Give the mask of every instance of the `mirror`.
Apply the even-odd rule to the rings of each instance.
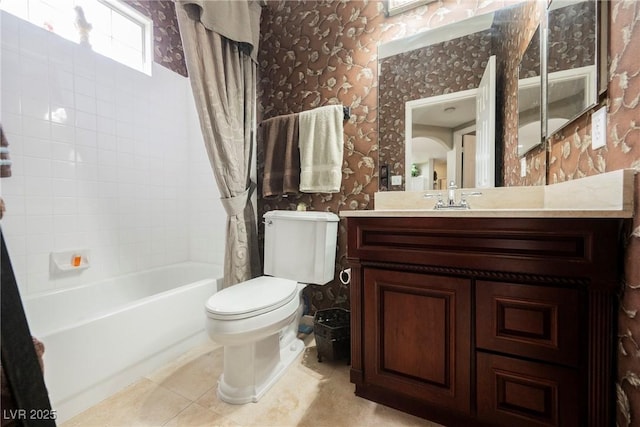
[[[518,69],[518,144],[517,148],[518,156],[522,157],[528,152],[542,143],[543,139],[542,112],[542,95],[541,91],[542,83],[541,53],[540,48],[541,44],[541,33],[539,25],[524,53]]]
[[[546,135],[552,135],[562,129],[598,102],[598,72],[597,4],[595,0],[552,0],[548,10],[547,76],[547,101],[546,105],[547,129]]]
[[[518,35],[533,33],[533,26],[539,23],[533,18],[536,8],[533,2],[523,2],[405,38],[380,45],[378,59],[379,63],[378,84],[379,165],[381,173],[380,190],[405,190],[406,168],[411,168],[414,162],[405,161],[405,104],[410,101],[475,89],[489,57],[495,54],[497,58],[497,75],[495,171],[496,185],[502,185],[502,171],[515,170],[518,155],[523,155],[537,144],[534,139],[530,148],[524,147],[516,152],[515,140],[518,132],[518,107],[532,115],[536,114],[528,108],[526,99],[540,99],[533,88],[517,102],[512,102],[518,90],[516,79],[516,49],[525,49],[517,40]],[[541,104],[541,117],[543,140],[569,123],[597,102],[598,94],[607,88],[606,61],[597,60],[606,50],[606,9],[597,0],[552,0],[547,11],[548,30],[540,32],[540,37],[534,37],[540,44],[543,55],[548,51],[548,58],[542,72],[542,91],[547,93]],[[434,159],[432,168],[439,177],[433,185],[435,189],[449,173],[440,168],[442,159]],[[414,174],[432,177],[425,182],[433,181],[433,172],[416,166]],[[469,121],[456,123],[452,133],[472,125]],[[455,182],[464,187],[463,179],[456,177]],[[534,134],[538,135],[537,125],[531,124]],[[416,122],[429,127],[430,123]],[[427,116],[434,117],[430,111]]]
[[[379,64],[378,83],[379,166],[389,179],[380,179],[380,190],[435,189],[446,187],[446,183],[453,180],[459,187],[478,186],[471,178],[479,171],[474,169],[474,147],[473,138],[476,134],[476,92],[491,56],[496,55],[497,82],[504,81],[505,67],[516,67],[506,64],[507,51],[517,42],[505,40],[507,36],[516,37],[525,26],[530,32],[532,19],[526,14],[532,7],[525,2],[426,31],[413,36],[379,45],[378,55]],[[502,131],[503,89],[498,87],[499,95],[488,103],[494,112],[490,130],[496,131],[495,148],[482,150],[482,156],[492,163],[490,168],[482,168],[482,173],[492,174],[491,180],[484,180],[486,186],[500,185],[502,174],[502,142],[504,135]],[[415,156],[407,147],[418,151]]]
[[[405,144],[405,164],[412,166],[405,171],[405,188],[411,191],[440,190],[448,188],[448,183],[454,182],[458,186],[465,188],[477,187],[482,188],[495,186],[495,124],[496,60],[494,54],[488,60],[477,88],[410,101],[405,104],[406,139]]]
[[[473,187],[475,183],[475,162],[470,161],[464,162],[465,156],[475,158],[476,104],[477,88],[410,101],[406,105],[406,117],[405,164],[412,166],[405,170],[406,191],[438,190],[446,189],[450,181],[461,183],[466,187]],[[463,163],[467,168],[462,168]]]

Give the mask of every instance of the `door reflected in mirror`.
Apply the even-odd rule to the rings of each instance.
[[[450,94],[435,96],[407,102],[406,107],[406,137],[405,146],[406,164],[411,166],[406,177],[406,190],[415,191],[445,189],[450,181],[458,183],[466,182],[475,184],[475,170],[473,166],[475,162],[465,161],[470,156],[475,157],[475,147],[470,147],[469,138],[475,139],[476,123],[476,100],[477,88]]]
[[[447,188],[449,182],[454,182],[459,188],[494,187],[495,163],[495,103],[496,59],[493,55],[489,60],[478,88],[425,98],[407,102],[405,106],[406,139],[405,143],[406,189],[410,191],[421,191]]]

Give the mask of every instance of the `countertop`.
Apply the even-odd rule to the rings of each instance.
[[[425,193],[433,195],[441,192],[444,200],[448,199],[446,190],[387,192],[376,192],[374,198],[375,210],[343,210],[338,214],[342,217],[420,217],[505,218],[632,218],[634,214],[634,204],[633,199],[635,180],[635,170],[625,169],[546,186],[514,187],[506,187],[456,190],[456,200],[460,199],[462,192],[479,191],[483,194],[479,196],[468,196],[467,200],[471,208],[466,210],[452,209],[433,210],[436,198],[424,198]]]

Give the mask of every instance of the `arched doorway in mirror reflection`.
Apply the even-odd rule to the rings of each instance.
[[[407,102],[407,121],[405,155],[407,168],[406,187],[408,191],[442,190],[447,188],[449,182],[454,181],[457,186],[467,188],[475,187],[475,144],[476,122],[476,89],[463,91]]]
[[[405,180],[409,191],[437,190],[447,188],[449,183],[453,183],[456,187],[471,188],[493,187],[495,183],[495,101],[496,59],[491,55],[480,83],[477,88],[405,102]],[[414,143],[419,146],[426,144],[428,148],[427,155],[417,160],[414,156]],[[439,172],[436,168],[438,163],[441,168]],[[441,167],[443,159],[445,168]],[[423,176],[420,180],[414,179]],[[445,150],[443,154],[441,148]]]

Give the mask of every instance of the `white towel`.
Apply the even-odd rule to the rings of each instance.
[[[308,193],[336,193],[340,191],[342,176],[343,148],[343,105],[330,105],[299,113],[299,140],[301,173],[300,180],[300,191]]]

